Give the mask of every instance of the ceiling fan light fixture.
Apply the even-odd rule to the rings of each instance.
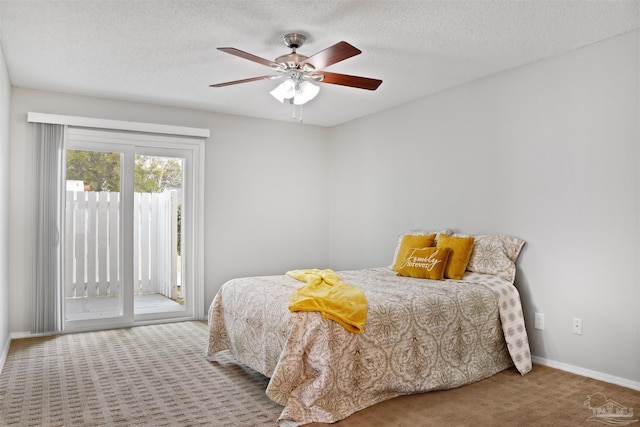
[[[295,82],[291,79],[287,79],[284,81],[269,93],[280,102],[283,103],[285,99],[290,99],[294,97],[296,93],[296,86]]]
[[[287,79],[269,93],[277,100],[282,103],[286,100],[292,100],[293,104],[298,105],[304,104],[316,97],[319,92],[319,87],[308,81],[304,81],[296,83],[296,81],[292,79]]]
[[[319,92],[319,87],[315,85],[308,81],[302,81],[299,85],[295,92],[293,103],[296,105],[302,105],[315,98]]]

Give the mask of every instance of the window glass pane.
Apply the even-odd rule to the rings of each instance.
[[[181,311],[185,310],[182,280],[181,225],[183,201],[183,169],[184,159],[175,157],[135,155],[134,201],[134,285],[135,289],[134,306],[134,314],[142,314]]]
[[[65,278],[66,320],[83,320],[122,316],[122,311],[120,261],[121,257],[120,230],[120,175],[121,153],[80,150],[67,150],[67,172],[65,218]]]

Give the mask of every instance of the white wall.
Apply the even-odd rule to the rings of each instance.
[[[412,227],[433,230],[446,226],[470,234],[508,234],[528,240],[521,256],[516,284],[521,293],[534,356],[638,383],[640,379],[640,277],[638,267],[640,251],[639,163],[639,36],[635,32],[449,90],[427,98],[336,127],[331,132],[330,170],[331,232],[330,251],[332,267],[342,269],[390,265],[398,235]],[[546,330],[540,331],[533,328],[534,311],[546,314]],[[571,334],[572,317],[584,319],[583,336]]]
[[[0,368],[8,350],[9,336],[9,307],[8,303],[9,295],[8,235],[10,166],[9,159],[10,135],[10,106],[11,86],[3,51],[0,45]]]
[[[29,111],[206,128],[211,129],[211,136],[205,144],[205,239],[205,311],[222,283],[233,277],[262,274],[282,274],[291,268],[324,267],[328,264],[328,186],[326,175],[328,130],[324,128],[240,117],[191,110],[52,93],[13,87],[11,100],[12,122],[10,220],[10,281],[13,285],[9,294],[9,327],[11,332],[20,333],[30,331],[31,301],[30,283],[31,265],[31,229],[32,205],[29,195],[32,190],[32,129],[25,119]]]

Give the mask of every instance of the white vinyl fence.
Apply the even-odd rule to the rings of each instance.
[[[67,191],[66,199],[65,248],[65,297],[90,297],[116,295],[121,294],[120,259],[119,253],[120,241],[120,194],[116,192],[81,192]],[[136,293],[154,293],[161,294],[169,298],[176,298],[178,281],[177,272],[177,210],[178,203],[176,191],[166,191],[162,193],[134,193],[134,284]]]

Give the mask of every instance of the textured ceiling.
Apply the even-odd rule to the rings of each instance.
[[[279,81],[260,81],[220,88],[209,88],[209,84],[258,76],[272,73],[268,67],[218,51],[215,47],[234,47],[270,60],[289,52],[281,38],[287,32],[301,32],[307,35],[307,42],[297,52],[308,56],[343,40],[359,48],[363,53],[327,68],[328,71],[383,79],[377,92],[321,83],[320,95],[302,108],[304,123],[332,126],[426,96],[454,86],[568,51],[639,28],[639,1],[614,0],[382,1],[302,1],[88,0],[0,0],[0,39],[13,86],[183,107],[278,120],[291,121],[291,108],[274,100],[268,93]]]

